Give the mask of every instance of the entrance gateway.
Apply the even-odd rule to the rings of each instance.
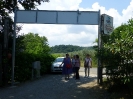
[[[15,57],[15,52],[16,34],[16,23],[21,23],[38,24],[66,24],[83,25],[98,25],[98,48],[100,49],[102,44],[101,43],[101,32],[102,34],[105,30],[106,33],[112,32],[110,30],[112,29],[113,25],[113,18],[109,16],[104,14],[105,15],[100,15],[100,10],[98,11],[78,11],[80,10],[74,11],[65,11],[47,10],[15,10],[14,15],[14,33],[13,44],[12,67],[12,84],[14,84],[14,75]],[[100,58],[99,56],[98,60],[97,77],[97,82],[99,85],[102,81],[102,68]],[[107,17],[102,17],[105,16]]]

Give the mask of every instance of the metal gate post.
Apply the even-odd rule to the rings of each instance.
[[[12,87],[14,84],[14,73],[15,59],[15,52],[16,38],[16,20],[17,16],[16,12],[16,8],[15,7],[14,16],[14,25],[13,38],[13,43],[12,56],[12,76],[11,81]]]
[[[97,72],[98,76],[97,79],[97,83],[100,84],[102,83],[102,74],[101,61],[101,56],[98,56],[98,65]],[[98,54],[100,52],[101,48],[101,20],[100,9],[99,11],[99,19],[98,32]]]

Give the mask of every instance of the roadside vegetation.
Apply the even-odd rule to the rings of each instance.
[[[91,57],[93,62],[91,63],[93,63],[92,66],[93,67],[97,67],[97,62],[98,60],[96,56],[95,57],[96,53],[97,52],[93,49],[95,48],[90,47],[85,47],[80,50],[79,51],[67,52],[69,55],[71,59],[73,56],[74,55],[79,55],[81,61],[81,65],[83,68],[84,64],[84,60],[86,56],[86,54],[90,54]],[[53,56],[58,57],[65,57],[65,54],[67,53],[51,53]],[[70,45],[66,45],[64,46],[69,47]],[[70,46],[73,46],[73,50],[74,48],[74,46],[72,45]],[[54,47],[53,48],[54,50]],[[76,48],[76,47],[75,46],[75,48]],[[63,49],[62,48],[62,50],[63,50]],[[65,50],[65,49],[64,48],[64,50]]]
[[[102,34],[102,38],[103,46],[98,52],[98,56],[102,57],[101,58],[102,66],[107,69],[106,70],[107,79],[105,80],[103,84],[105,85],[109,92],[112,92],[113,97],[110,99],[132,99],[133,97],[133,85],[132,87],[133,81],[133,19],[130,19],[126,24],[122,24],[122,25],[114,29],[113,33],[110,35],[106,35]],[[116,96],[117,98],[114,97]]]
[[[25,81],[31,79],[31,77],[33,66],[33,62],[38,61],[42,62],[41,63],[41,69],[40,74],[43,75],[46,73],[50,72],[50,68],[51,64],[55,58],[49,53],[50,51],[50,47],[48,45],[48,41],[46,37],[42,36],[42,37],[37,34],[31,33],[30,33],[23,35],[19,36],[16,40],[17,44],[16,42],[16,58],[15,75],[15,80],[20,81]]]

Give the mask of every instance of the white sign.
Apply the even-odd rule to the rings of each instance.
[[[102,29],[104,34],[111,34],[113,31],[113,17],[109,16],[110,15],[103,14],[102,17]]]
[[[44,10],[17,10],[16,21],[16,23],[30,23],[45,24],[72,24],[87,25],[99,25],[100,11],[58,11],[50,10],[52,11]]]

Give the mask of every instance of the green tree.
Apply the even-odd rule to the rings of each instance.
[[[37,3],[39,5],[43,2],[49,2],[49,0],[1,0],[0,3],[0,10],[2,13],[3,15],[5,11],[8,11],[8,13],[12,13],[13,12],[15,7],[17,7],[19,10],[19,5],[21,5],[25,8],[24,9],[28,10],[35,9],[37,7]]]
[[[49,2],[49,0],[0,0],[0,17],[2,17],[2,19],[0,23],[1,23],[3,28],[4,28],[4,25],[5,17],[9,17],[10,21],[9,28],[9,33],[13,33],[13,28],[14,30],[13,25],[13,21],[10,15],[9,14],[13,13],[16,6],[17,9],[19,9],[19,5],[21,5],[24,9],[29,10],[31,10],[37,8],[37,5],[39,5],[43,2]],[[0,30],[0,39],[3,39],[3,34],[4,30]],[[16,31],[21,30],[21,28],[22,27],[18,26],[16,27]],[[4,41],[2,40],[0,43],[1,43]]]
[[[73,45],[56,45],[52,47],[51,48],[51,53],[65,53],[77,51],[85,49],[89,49],[90,50],[94,48],[92,47],[84,47]]]
[[[4,39],[4,29],[5,25],[4,27],[5,20],[8,16],[9,20],[9,26],[7,28],[9,29],[8,36],[9,36],[8,39],[8,49],[7,47],[4,51],[2,48],[2,51],[0,50],[2,53],[2,60],[0,60],[4,64],[0,65],[0,68],[2,68],[2,66],[5,67],[5,71],[3,68],[3,70],[0,74],[1,75],[5,75],[5,77],[7,76],[7,72],[6,71],[8,66],[7,65],[7,60],[6,62],[4,61],[7,57],[6,58],[7,54],[7,50],[8,52],[9,48],[11,53],[12,45],[12,39],[13,29],[14,31],[13,23],[14,23],[10,15],[10,14],[14,12],[15,8],[19,9],[19,5],[21,5],[24,9],[29,10],[31,10],[37,8],[37,5],[39,5],[43,2],[49,2],[49,0],[0,0],[0,17],[3,19],[1,20],[0,21],[1,26],[2,24],[3,30],[0,30],[0,47],[1,45],[3,49],[4,43],[3,45]],[[16,27],[16,33],[18,33],[20,31],[22,27],[18,25]],[[0,75],[0,80],[1,78],[4,79],[6,78],[2,78]],[[4,53],[6,54],[3,54]]]
[[[23,42],[24,44],[25,49],[24,47],[25,52],[27,52],[33,54],[41,54],[48,53],[50,51],[50,47],[48,46],[48,42],[47,38],[43,36],[44,37],[41,37],[37,34],[29,33],[25,35],[24,36]]]
[[[15,75],[15,80],[20,81],[25,81],[31,79],[32,63],[35,61],[40,61],[41,65],[41,75],[43,75],[48,72],[50,71],[51,64],[52,62],[55,58],[49,53],[50,51],[50,47],[48,45],[48,41],[46,37],[42,36],[42,37],[37,34],[29,33],[18,37],[17,39],[16,50],[16,58]]]
[[[130,85],[133,81],[133,76],[132,78],[133,70],[133,64],[132,62],[133,58],[132,53],[133,55],[133,38],[132,40],[133,34],[133,19],[130,19],[127,24],[123,24],[115,29],[111,35],[110,36],[104,35],[102,37],[103,44],[104,48],[102,49],[100,54],[102,58],[102,62],[103,64],[106,68],[107,72],[106,71],[108,78],[109,76],[108,80],[112,80],[114,83],[115,84],[128,84]],[[133,87],[129,86],[131,88],[133,88]]]

